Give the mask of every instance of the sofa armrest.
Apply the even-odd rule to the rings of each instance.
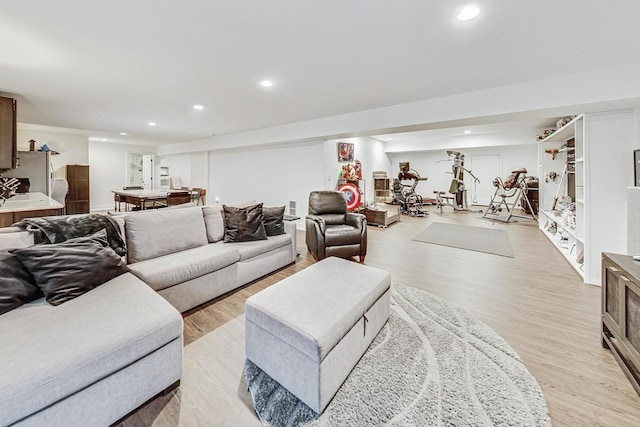
[[[326,224],[325,219],[318,215],[307,215],[305,220],[310,220],[316,223],[322,235],[324,235],[326,228]]]
[[[31,232],[23,230],[18,227],[6,227],[4,228],[0,228],[0,250],[19,248],[23,248],[31,246],[34,244],[34,236]]]
[[[297,225],[295,221],[284,221],[284,223],[285,233],[291,236],[292,242],[292,248],[294,260],[296,258],[298,253],[297,250]]]
[[[353,213],[347,213],[346,216],[346,222],[347,224],[356,228],[362,230],[366,228],[366,219],[365,215],[361,214]]]

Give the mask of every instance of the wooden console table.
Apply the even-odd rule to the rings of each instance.
[[[382,204],[376,204],[375,206],[367,207],[364,212],[368,224],[386,228],[393,223],[400,220],[401,216],[401,211],[400,206],[396,205]]]
[[[633,260],[631,256],[606,253],[602,253],[602,346],[611,350],[613,355],[632,384],[637,393],[640,394],[640,262]]]

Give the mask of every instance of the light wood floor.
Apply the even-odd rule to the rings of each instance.
[[[366,264],[391,271],[392,280],[423,289],[441,297],[473,314],[495,330],[516,350],[542,387],[555,426],[640,426],[640,399],[609,352],[600,346],[600,287],[584,284],[576,273],[537,228],[533,221],[521,220],[517,223],[506,224],[480,219],[481,214],[432,211],[428,218],[403,217],[401,222],[384,229],[369,226],[369,243]],[[304,236],[299,232],[300,256],[295,264],[233,292],[185,315],[185,374],[180,388],[151,402],[124,420],[123,426],[259,425],[248,405],[241,378],[244,351],[243,304],[249,296],[314,263],[304,245]],[[415,236],[432,222],[444,222],[507,229],[516,258],[510,258],[411,241]]]

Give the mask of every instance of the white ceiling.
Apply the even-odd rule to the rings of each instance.
[[[537,119],[533,118],[514,121],[494,122],[485,124],[463,125],[453,125],[449,127],[419,131],[377,135],[373,137],[386,143],[385,152],[405,152],[429,150],[439,150],[454,147],[459,149],[465,148],[523,144],[536,142],[541,129],[556,127],[556,119]]]
[[[19,122],[87,130],[93,136],[164,143],[185,141],[438,97],[585,72],[640,62],[640,0],[540,0],[536,1],[476,0],[481,12],[477,19],[460,23],[455,16],[468,1],[416,0],[271,0],[192,0],[185,2],[162,0],[119,0],[101,1],[73,0],[4,1],[0,18],[0,94],[19,98]],[[274,82],[274,88],[262,89],[258,82],[267,78]],[[203,104],[205,111],[192,110],[193,104]],[[154,129],[146,124],[151,120],[158,124]]]

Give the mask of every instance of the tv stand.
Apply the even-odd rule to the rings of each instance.
[[[607,253],[602,253],[602,346],[610,350],[638,394],[640,394],[640,262],[633,260],[632,256]]]

